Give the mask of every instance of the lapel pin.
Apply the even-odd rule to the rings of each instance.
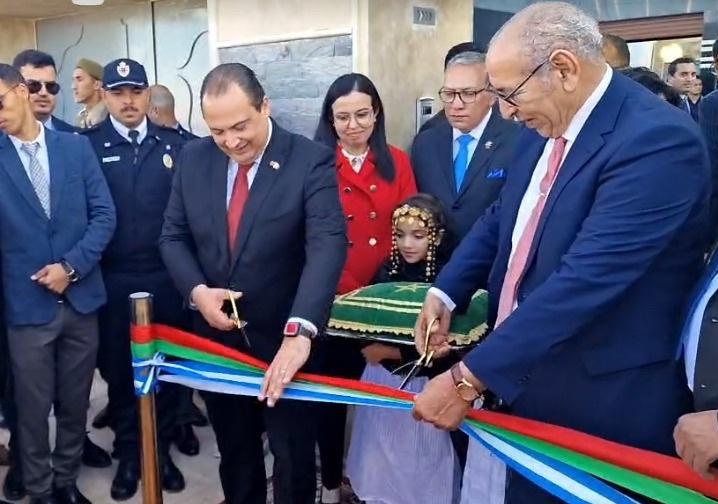
[[[277,170],[280,168],[280,164],[276,161],[271,161],[270,160],[269,165],[273,170]]]
[[[491,141],[487,141],[486,143],[485,141],[484,148],[487,150],[491,149],[493,146],[493,142]]]
[[[104,145],[105,148],[107,148],[111,146],[111,143],[109,142],[105,142]]]

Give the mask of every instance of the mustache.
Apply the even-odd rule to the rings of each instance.
[[[130,112],[138,112],[140,111],[136,108],[132,106],[126,106],[128,107],[124,107],[121,109],[121,113]]]

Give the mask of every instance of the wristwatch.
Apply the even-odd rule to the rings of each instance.
[[[482,404],[476,405],[480,408],[483,403],[483,394],[478,391],[469,381],[464,378],[463,373],[460,367],[460,363],[456,363],[449,369],[454,383],[457,394],[464,400],[469,403],[473,403],[477,400],[480,400]]]
[[[288,321],[285,325],[283,332],[284,337],[289,337],[304,336],[310,339],[314,339],[316,335],[313,330],[308,327],[297,321]]]
[[[70,282],[73,283],[77,281],[79,277],[75,269],[65,260],[61,260],[60,263]]]

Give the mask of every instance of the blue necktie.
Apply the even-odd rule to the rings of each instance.
[[[459,145],[458,152],[454,161],[454,169],[456,189],[457,193],[458,193],[462,185],[469,163],[469,151],[468,149],[470,142],[475,139],[469,134],[463,134],[457,138]]]

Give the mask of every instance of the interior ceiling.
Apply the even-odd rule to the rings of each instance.
[[[76,13],[100,9],[107,7],[120,6],[141,3],[149,3],[151,0],[106,0],[102,6],[78,6],[73,4],[71,0],[0,0],[0,16],[14,18],[37,19],[55,17]]]

